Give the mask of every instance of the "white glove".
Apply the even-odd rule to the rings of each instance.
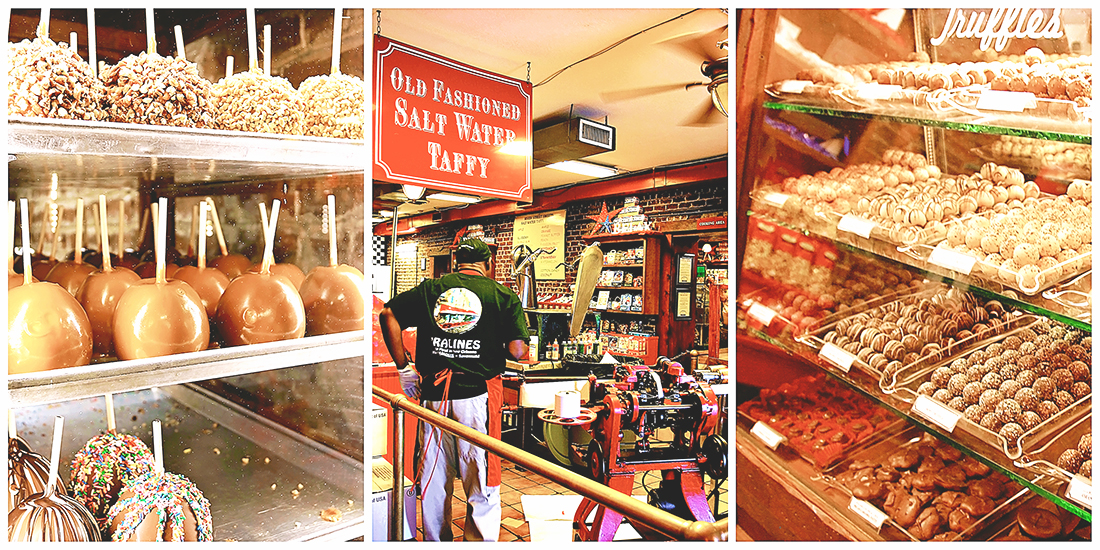
[[[407,367],[398,371],[403,392],[408,397],[412,399],[418,399],[421,395],[419,385],[420,377],[417,371],[411,367]]]

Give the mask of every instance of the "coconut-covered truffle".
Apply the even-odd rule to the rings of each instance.
[[[104,106],[105,94],[104,86],[93,74],[90,66],[71,48],[56,43],[45,36],[32,40],[24,40],[17,44],[8,43],[8,116],[19,116],[87,120],[104,120],[107,116]]]
[[[110,121],[198,128],[216,128],[214,111],[211,105],[211,83],[199,75],[196,64],[177,57],[164,57],[158,54],[146,52],[139,55],[130,55],[105,71],[102,76],[107,92]]]
[[[364,128],[366,112],[366,86],[363,80],[358,77],[337,73],[332,75],[312,76],[301,83],[299,89],[305,109],[305,123],[306,135],[324,137],[355,139],[364,139]]]
[[[298,135],[304,134],[304,109],[300,94],[285,78],[268,76],[258,68],[245,72],[237,73],[220,80],[212,86],[212,100],[219,129],[253,132]]]

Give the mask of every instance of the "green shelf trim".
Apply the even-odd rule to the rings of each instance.
[[[864,120],[881,120],[921,126],[942,128],[952,130],[975,133],[1012,136],[1091,145],[1091,135],[1037,130],[933,119],[842,110],[799,104],[774,102],[768,101],[763,104],[765,108],[844,118]]]

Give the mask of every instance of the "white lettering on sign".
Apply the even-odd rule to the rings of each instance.
[[[1049,21],[1042,9],[1020,8],[993,8],[988,12],[977,10],[970,11],[969,15],[958,8],[951,8],[940,35],[930,41],[932,46],[939,46],[952,36],[959,39],[980,38],[979,49],[985,52],[992,43],[996,51],[1002,52],[1011,38],[1049,39],[1062,38],[1064,34],[1062,28],[1060,17],[1061,8],[1054,8]]]
[[[463,168],[465,164],[465,174],[473,177],[478,170],[481,178],[487,178],[486,172],[490,159],[456,152],[451,153],[443,149],[438,142],[428,142],[428,152],[431,158],[430,169],[458,174],[463,172]]]

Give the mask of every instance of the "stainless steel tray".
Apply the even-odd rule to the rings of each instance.
[[[117,430],[139,437],[152,448],[152,420],[162,420],[165,470],[187,476],[202,490],[211,505],[215,541],[344,541],[366,536],[363,464],[271,422],[198,387],[178,385],[113,395]],[[90,438],[106,430],[105,398],[99,397],[13,410],[19,435],[37,452],[49,457],[54,418],[57,414],[65,417],[60,475],[68,481],[72,457]],[[320,511],[333,507],[343,513],[339,522],[321,520]]]
[[[8,117],[9,180],[34,187],[48,186],[53,176],[63,182],[78,181],[83,185],[135,187],[139,176],[148,179],[171,177],[176,185],[266,179],[287,179],[364,171],[365,141],[133,124],[20,117]]]
[[[101,363],[28,374],[8,375],[9,407],[17,407],[58,402],[196,381],[258,372],[325,361],[365,356],[367,352],[364,330],[261,344],[216,349],[149,359]]]
[[[916,428],[911,428],[893,437],[886,439],[849,455],[848,459],[837,464],[823,473],[821,478],[840,494],[844,495],[843,499],[837,498],[845,507],[853,495],[847,488],[835,480],[835,476],[847,470],[849,464],[862,460],[883,460],[898,449],[910,447],[936,439]],[[976,521],[971,527],[959,534],[958,540],[968,540],[973,538],[984,528],[1015,509],[1028,493],[1027,489],[1017,486],[1015,493],[1009,488],[1006,499],[998,504],[992,512]],[[918,540],[896,522],[887,514],[880,533],[886,540],[905,540],[914,541]],[[934,445],[948,445],[945,443],[935,441]]]

